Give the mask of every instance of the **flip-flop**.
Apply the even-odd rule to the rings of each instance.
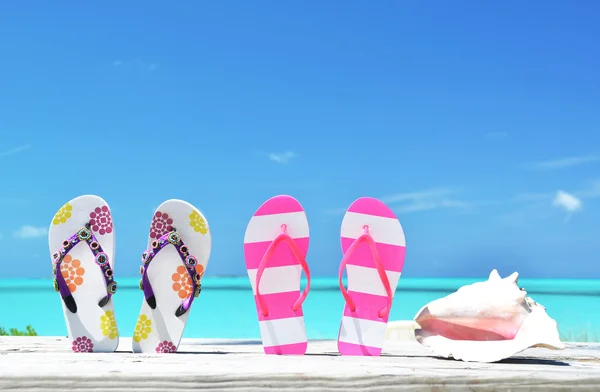
[[[302,305],[310,289],[310,272],[305,259],[309,244],[309,224],[304,210],[298,201],[291,196],[279,195],[268,200],[255,212],[246,229],[244,241],[244,251],[247,269],[255,299],[263,347],[266,354],[290,355],[304,355],[307,348],[307,339]],[[306,274],[307,284],[303,292],[299,292],[302,270]]]
[[[205,272],[211,251],[211,234],[207,220],[199,210],[185,201],[173,199],[163,202],[155,211],[151,224],[148,239],[148,247],[142,256],[140,288],[145,295],[132,340],[133,352],[156,353],[169,353],[176,352],[182,337],[194,299],[201,293],[201,280]]]
[[[112,296],[116,293],[117,285],[113,276],[114,266],[115,232],[110,209],[103,199],[94,195],[84,195],[71,200],[61,207],[55,215],[50,225],[48,237],[50,253],[52,258],[55,289],[60,295],[69,338],[73,352],[115,352],[119,342],[119,334],[115,317]]]
[[[406,248],[404,232],[400,223],[395,214],[382,202],[374,198],[364,197],[356,200],[348,209],[343,219],[341,229],[341,243],[344,256],[341,262],[339,272],[339,284],[345,303],[338,339],[338,349],[341,355],[380,356],[384,344],[388,319],[394,294],[403,268]],[[343,286],[342,276],[345,269],[347,273],[348,290]]]

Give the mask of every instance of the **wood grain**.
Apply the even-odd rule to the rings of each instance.
[[[266,356],[258,341],[183,339],[178,354],[131,354],[131,338],[121,338],[118,352],[110,354],[71,353],[67,339],[52,337],[0,337],[0,391],[177,391],[208,390],[231,391],[297,390],[308,391],[522,391],[600,391],[600,344],[568,344],[567,350],[530,349],[510,359],[494,364],[470,363],[434,358],[427,349],[414,342],[387,342],[382,357],[343,357],[338,355],[335,341],[310,341],[307,355],[299,357]]]

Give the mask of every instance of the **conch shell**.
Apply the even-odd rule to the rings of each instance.
[[[448,296],[436,300],[423,307],[414,318],[420,329],[415,329],[415,336],[418,342],[430,348],[438,356],[471,362],[495,362],[509,357],[528,348],[535,347],[543,347],[553,349],[564,349],[564,345],[560,340],[556,322],[547,315],[545,308],[526,296],[526,290],[518,288],[518,275],[517,271],[503,280],[495,269],[491,272],[488,280],[464,286]]]

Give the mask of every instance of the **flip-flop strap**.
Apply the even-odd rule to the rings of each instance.
[[[189,310],[193,301],[201,292],[201,280],[202,276],[196,272],[196,267],[198,263],[197,259],[189,253],[189,248],[183,241],[180,234],[176,231],[171,231],[162,235],[159,239],[152,241],[151,248],[145,251],[142,256],[143,265],[139,268],[142,275],[140,283],[140,287],[144,292],[145,299],[151,309],[156,309],[156,298],[148,277],[148,269],[152,261],[160,251],[169,245],[173,245],[181,259],[192,282],[192,294],[182,302],[174,314],[178,317],[182,315]]]
[[[93,254],[96,262],[102,272],[106,287],[107,293],[99,302],[98,306],[103,307],[108,303],[113,294],[115,294],[117,289],[117,283],[114,279],[113,272],[108,255],[103,250],[99,242],[88,225],[81,228],[74,234],[62,243],[62,247],[53,254],[53,262],[54,286],[56,291],[60,293],[63,300],[68,309],[73,313],[77,313],[77,306],[73,296],[61,272],[61,266],[65,256],[80,242],[85,242]]]
[[[278,245],[283,242],[287,244],[297,260],[299,261],[304,272],[307,278],[307,284],[304,290],[292,306],[292,311],[297,311],[305,300],[310,290],[310,271],[306,261],[300,250],[293,239],[287,234],[287,225],[283,224],[281,227],[281,233],[271,242],[259,264],[257,271],[255,286],[256,288],[256,297],[260,310],[265,317],[268,316],[268,309],[260,292],[260,283],[263,273],[275,250]]]
[[[379,312],[379,317],[382,318],[386,317],[390,312],[393,297],[390,283],[383,265],[380,259],[375,242],[369,232],[369,228],[366,224],[363,228],[364,233],[351,244],[344,255],[340,265],[339,274],[339,285],[343,296],[351,311],[355,311],[356,306],[343,284],[342,277],[347,264],[353,253],[361,243],[366,242],[371,252],[376,269],[386,292],[388,302],[386,307]]]

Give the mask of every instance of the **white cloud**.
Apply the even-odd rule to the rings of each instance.
[[[27,145],[23,145],[7,150],[0,152],[0,158],[8,156],[19,153],[28,149],[32,147],[28,144]]]
[[[585,156],[580,156],[566,157],[552,160],[536,162],[531,163],[525,166],[529,168],[540,170],[547,170],[560,169],[598,162],[600,161],[600,156],[596,155],[587,155]]]
[[[435,189],[389,195],[379,198],[382,202],[387,204],[394,211],[400,213],[407,213],[424,211],[438,209],[468,209],[474,204],[460,200],[453,197],[458,191],[447,188],[433,188]],[[347,208],[336,208],[326,211],[331,215],[340,215],[344,213]]]
[[[508,201],[510,202],[525,203],[536,203],[547,206],[549,201],[556,199],[558,194],[564,193],[568,195],[570,194],[559,190],[559,191],[531,193],[533,192],[525,193],[520,193]],[[600,198],[600,179],[597,180],[589,181],[586,186],[578,190],[571,192],[570,195],[582,201],[588,199]]]
[[[269,153],[268,156],[270,160],[275,162],[284,164],[288,163],[291,159],[295,158],[299,155],[295,153],[290,151],[286,151],[288,152],[280,153]]]
[[[553,216],[551,208],[559,208],[567,214],[565,220],[568,221],[573,214],[582,210],[584,201],[590,199],[600,198],[600,179],[588,182],[587,186],[570,193],[560,190],[552,192],[521,193],[508,200],[509,203],[514,203],[522,206],[519,209],[503,215],[501,218],[506,221],[510,220],[512,222],[519,221],[522,225],[530,223],[537,220],[550,218]]]
[[[41,237],[47,235],[47,229],[42,227],[37,227],[29,225],[25,225],[21,227],[13,234],[17,238],[30,238]]]
[[[432,198],[444,196],[449,195],[457,191],[447,188],[435,188],[429,190],[413,192],[395,194],[382,197],[381,200],[385,203],[396,203],[411,200],[419,200]]]
[[[382,197],[381,201],[389,205],[395,212],[405,213],[423,211],[436,209],[459,208],[469,208],[471,204],[457,199],[453,197],[458,191],[448,188],[438,188],[422,191],[396,194]]]
[[[423,211],[436,209],[449,208],[468,208],[471,206],[469,203],[458,200],[443,199],[445,200],[433,201],[412,202],[411,204],[399,206],[393,206],[394,211],[404,213]]]
[[[554,198],[553,205],[563,209],[568,213],[565,217],[565,222],[569,220],[573,213],[574,213],[582,209],[582,201],[575,196],[566,192],[559,190]]]
[[[561,208],[570,213],[576,212],[582,208],[582,200],[573,195],[563,191],[559,190],[556,195],[553,201],[553,205]]]

